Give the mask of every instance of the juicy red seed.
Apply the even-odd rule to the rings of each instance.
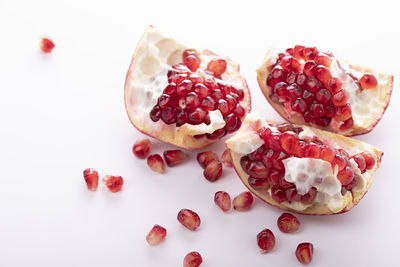
[[[359,82],[361,86],[362,89],[368,89],[373,88],[377,86],[377,80],[375,76],[369,73],[365,73],[360,79]]]
[[[298,84],[296,85],[303,86],[307,78],[307,76],[305,74],[301,73],[299,73],[297,77],[296,83]]]
[[[153,226],[153,227],[147,235],[146,238],[147,243],[152,246],[158,245],[160,243],[165,239],[167,232],[167,230],[163,227],[157,224]]]
[[[217,101],[223,98],[224,95],[223,94],[221,90],[220,89],[216,89],[212,91],[211,95],[214,100]]]
[[[206,113],[203,109],[199,108],[196,108],[196,109],[188,114],[188,122],[194,125],[196,125],[202,123],[206,115]]]
[[[189,253],[185,256],[183,263],[183,267],[196,267],[200,266],[203,260],[202,259],[201,255],[197,252],[194,251]]]
[[[150,113],[150,117],[152,121],[156,122],[160,119],[161,115],[161,110],[159,106],[157,105],[155,106],[154,106]]]
[[[336,107],[333,105],[328,105],[324,106],[324,116],[328,117],[329,118],[333,118],[335,114],[336,110]]]
[[[231,200],[230,196],[227,192],[221,191],[219,191],[215,193],[214,199],[214,203],[219,207],[220,207],[223,212],[226,212],[230,210],[231,208]]]
[[[327,161],[331,163],[334,161],[335,157],[335,151],[331,148],[328,146],[323,146],[321,150],[320,158],[323,160]]]
[[[332,77],[331,77],[328,82],[327,87],[333,95],[334,94],[338,92],[342,89],[342,83],[338,78]]]
[[[304,156],[310,158],[316,158],[316,159],[320,158],[321,148],[322,147],[318,145],[313,143],[307,144],[304,151]]]
[[[361,172],[364,172],[366,168],[366,162],[364,158],[361,154],[357,154],[352,157],[357,164],[359,169],[360,169]]]
[[[337,154],[336,153],[333,163],[333,165],[337,165],[338,167],[338,171],[339,171],[343,170],[346,166],[347,162],[344,156]]]
[[[299,98],[291,102],[291,106],[292,110],[302,114],[307,110],[307,104],[303,99]]]
[[[251,162],[250,158],[247,156],[243,156],[242,158],[241,156],[240,163],[242,168],[248,175],[249,169]]]
[[[292,56],[294,55],[294,49],[292,48],[287,48],[285,51]]]
[[[292,100],[294,100],[302,95],[302,89],[296,84],[291,84],[286,88],[288,95],[288,97]]]
[[[366,163],[366,169],[371,169],[375,166],[375,162],[376,162],[374,157],[370,154],[366,152],[362,152],[361,154],[364,158]]]
[[[199,68],[201,60],[200,59],[198,55],[197,55],[191,54],[193,55],[188,55],[188,56],[183,58],[183,63],[193,72],[194,72]]]
[[[166,94],[162,94],[158,99],[158,106],[162,109],[164,109],[169,106],[172,106],[172,103],[173,101],[170,96]]]
[[[274,235],[271,230],[267,229],[263,229],[257,236],[257,243],[260,249],[261,253],[267,253],[272,251],[275,245],[275,239]]]
[[[278,186],[274,185],[276,186],[272,186],[271,191],[271,195],[272,199],[278,203],[281,203],[287,200],[285,192]]]
[[[323,88],[317,92],[315,96],[317,101],[318,101],[323,104],[328,104],[330,101],[332,96],[331,92],[327,89]]]
[[[349,97],[347,92],[343,90],[340,90],[340,91],[333,95],[332,99],[332,103],[336,106],[342,106],[347,104]]]
[[[226,100],[222,99],[218,100],[218,108],[221,112],[222,115],[225,116],[230,112],[228,104]]]
[[[203,77],[196,73],[191,73],[189,76],[189,78],[192,82],[194,84],[203,84],[204,80],[204,77]]]
[[[277,170],[284,170],[284,164],[282,162],[283,159],[287,158],[287,154],[282,151],[275,151],[273,156],[272,159],[272,163],[273,167]]]
[[[317,118],[318,117],[320,117],[324,115],[324,107],[321,103],[315,102],[313,102],[310,106],[309,108],[310,112],[313,116]]]
[[[240,101],[244,99],[244,91],[241,89],[236,89],[235,93],[239,96],[239,99]]]
[[[344,186],[341,187],[344,187],[348,190],[350,190],[354,188],[358,183],[358,176],[354,176],[353,180],[348,184]]]
[[[283,172],[281,172],[277,170],[273,169],[269,174],[267,179],[270,186],[273,187],[279,185],[279,181],[283,178]],[[275,191],[278,188],[274,188]],[[271,192],[273,191],[271,187]],[[282,199],[281,203],[283,201]]]
[[[238,211],[246,211],[250,209],[253,202],[253,197],[251,193],[249,192],[243,192],[234,198],[232,204],[233,202],[233,208]]]
[[[326,67],[329,67],[331,65],[332,59],[328,56],[322,53],[320,53],[316,58],[315,60],[318,65],[322,65]]]
[[[305,47],[303,51],[305,60],[311,60],[315,59],[315,58],[317,55],[319,51],[318,50],[316,47]]]
[[[234,98],[234,97],[230,95],[226,95],[226,97],[225,98],[228,104],[229,110],[231,111],[236,107],[237,103],[237,102]]]
[[[240,119],[242,119],[245,115],[246,112],[244,108],[243,108],[239,103],[233,111],[234,114]]]
[[[42,37],[40,43],[40,48],[43,53],[50,53],[54,49],[55,45],[51,39],[44,37]]]
[[[195,92],[191,92],[187,94],[186,99],[186,109],[189,110],[193,110],[200,106],[200,99],[198,95]]]
[[[296,80],[297,76],[295,72],[291,71],[292,72],[289,72],[286,78],[286,82],[289,84],[293,84]]]
[[[189,209],[183,209],[181,210],[180,210],[177,216],[178,221],[184,226],[188,229],[192,231],[196,230],[200,225],[200,219],[199,215],[195,212]]]
[[[167,107],[167,108],[162,110],[161,113],[161,119],[165,122],[163,123],[170,124],[175,123],[177,120],[177,111],[175,107]]]
[[[197,154],[197,160],[202,168],[205,168],[208,164],[209,163],[214,160],[218,160],[218,155],[215,153],[211,151],[204,151],[206,152],[201,152]]]
[[[304,116],[304,118],[305,122],[309,123],[313,123],[315,121],[314,118],[308,110],[307,112],[305,112],[303,116]]]
[[[284,213],[278,218],[277,223],[278,227],[282,232],[287,233],[291,233],[295,232],[299,229],[300,225],[300,221],[297,218],[297,217],[289,213]]]
[[[164,90],[163,93],[167,95],[172,96],[176,94],[176,85],[173,83],[171,83],[167,85]]]
[[[261,179],[255,178],[250,176],[248,179],[248,184],[254,189],[258,191],[264,191],[268,189],[269,188],[269,184],[267,179]]]
[[[123,183],[123,178],[120,176],[115,176],[107,175],[103,177],[102,182],[105,187],[110,191],[114,193],[119,191],[122,189]]]
[[[221,157],[221,160],[224,165],[228,167],[233,167],[233,164],[230,152],[230,149],[226,149],[223,153]]]
[[[137,141],[134,145],[132,150],[135,156],[141,159],[143,159],[147,157],[150,151],[151,147],[151,143],[149,139],[144,139]]]
[[[202,100],[201,105],[202,108],[207,111],[215,110],[216,108],[216,104],[214,100],[214,99],[209,96],[208,96]]]
[[[317,189],[314,187],[312,187],[305,195],[301,196],[301,202],[305,204],[309,204],[313,203],[313,202],[315,198],[317,193]]]
[[[210,93],[208,88],[202,84],[198,83],[199,84],[196,84],[194,88],[194,92],[202,99],[208,96],[209,94]]]
[[[304,46],[299,45],[295,45],[293,51],[294,49],[294,56],[299,59],[303,58],[304,56]]]
[[[215,130],[212,134],[206,134],[206,135],[208,138],[214,140],[212,139],[217,139],[221,138],[226,135],[227,132],[226,131],[224,128],[219,129]]]
[[[314,101],[315,97],[314,99],[314,94],[307,90],[304,90],[303,93],[302,98],[306,103],[308,106],[312,104],[311,103]]]
[[[344,121],[350,119],[352,115],[351,108],[350,104],[346,104],[343,106],[336,107],[336,109],[335,116],[336,120],[340,121]]]
[[[319,79],[322,82],[327,85],[331,77],[332,77],[328,68],[322,65],[318,65],[314,70],[314,74],[318,80]]]
[[[282,81],[284,78],[284,72],[281,66],[280,67],[279,65],[275,67],[271,72],[271,74],[270,74],[273,79],[280,80]]]
[[[267,142],[269,147],[276,151],[281,149],[280,140],[280,134],[278,133],[271,133],[269,136],[268,142]]]
[[[345,121],[343,123],[340,127],[340,130],[344,131],[345,130],[351,129],[353,127],[354,123],[354,122],[352,118],[350,118]]]
[[[221,162],[217,160],[212,160],[214,161],[209,162],[206,166],[203,173],[204,176],[208,181],[213,182],[217,180],[221,177],[222,173],[222,166]]]
[[[287,93],[287,84],[284,82],[279,82],[279,84],[278,82],[274,88],[274,91],[279,97],[284,98],[286,97]]]
[[[310,243],[300,243],[297,247],[295,253],[296,256],[299,262],[305,265],[309,264],[312,260],[313,254],[313,245]]]
[[[182,97],[189,93],[192,89],[193,83],[189,80],[184,80],[178,84],[176,92],[177,92],[178,96]]]
[[[226,60],[222,59],[212,59],[208,64],[206,70],[213,72],[215,76],[219,76],[223,74],[226,70],[227,66],[227,64]]]
[[[293,188],[289,188],[285,190],[286,197],[289,202],[297,202],[301,201],[301,197],[298,193],[295,187],[291,187]]]
[[[88,168],[83,171],[84,180],[85,180],[87,187],[87,189],[91,191],[95,191],[97,190],[99,177],[98,173],[95,169],[91,168]]]
[[[299,148],[299,139],[298,135],[292,132],[284,132],[280,137],[281,146],[284,151],[289,154],[296,154]]]
[[[180,150],[167,150],[163,152],[163,154],[165,161],[169,167],[175,166],[180,164],[184,162],[188,159],[188,155],[182,151]]]
[[[249,172],[250,176],[261,179],[262,178],[267,178],[267,177],[269,170],[265,167],[263,163],[259,161],[255,161],[250,164],[248,172]]]
[[[165,171],[165,166],[164,162],[162,158],[159,154],[153,154],[148,156],[147,161],[148,166],[154,171],[160,173],[164,173]]]
[[[308,76],[306,80],[304,86],[307,90],[313,93],[315,93],[319,91],[322,87],[322,85],[320,81],[314,76]]]
[[[330,118],[326,117],[319,117],[317,118],[316,118],[314,123],[319,126],[324,127],[328,126],[331,120]]]
[[[204,84],[208,89],[213,90],[217,88],[218,88],[218,86],[215,80],[212,76],[206,76],[204,79]]]
[[[188,116],[187,112],[186,112],[182,110],[182,111],[178,113],[177,117],[177,121],[176,124],[178,127],[183,125],[184,124],[188,122]]]
[[[337,174],[337,178],[338,178],[342,185],[346,185],[350,183],[353,180],[354,176],[354,172],[350,166],[347,166]]]

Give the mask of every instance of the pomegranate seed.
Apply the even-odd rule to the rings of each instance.
[[[317,193],[317,189],[315,187],[311,187],[310,189],[305,195],[301,196],[301,202],[304,204],[312,204],[315,198]]]
[[[316,47],[305,47],[303,51],[305,60],[311,60],[315,59],[315,58],[317,55],[319,51],[318,50]]]
[[[376,162],[374,157],[370,154],[366,152],[362,152],[361,154],[364,158],[366,163],[366,169],[371,169],[375,166],[375,162]]]
[[[319,65],[315,68],[314,73],[315,77],[325,84],[328,84],[328,82],[330,79],[332,77],[328,68],[322,65]]]
[[[150,117],[152,121],[156,122],[160,119],[161,115],[161,110],[159,106],[157,105],[155,106],[154,106],[150,113]]]
[[[188,114],[188,121],[190,124],[197,125],[202,123],[205,118],[207,114],[206,113],[203,109],[199,108],[196,108],[196,109]]]
[[[303,50],[304,52],[304,46],[298,45],[296,45],[293,50],[294,50],[294,56],[299,59],[302,59],[304,55]]]
[[[332,99],[332,103],[336,106],[342,106],[347,104],[349,97],[347,92],[343,90],[340,90],[340,91],[333,95]]]
[[[334,94],[338,92],[342,89],[342,82],[337,78],[334,77],[330,78],[327,85],[326,85],[328,89],[329,89],[332,94]]]
[[[291,154],[296,154],[298,153],[299,145],[299,136],[292,132],[286,132],[282,134],[280,138],[281,146],[286,153]]]
[[[205,168],[208,164],[210,162],[214,160],[217,160],[218,162],[218,155],[215,153],[211,151],[204,151],[206,152],[201,152],[197,154],[197,160],[202,168]]]
[[[250,164],[248,172],[253,177],[261,179],[267,177],[269,170],[265,167],[263,163],[259,161],[255,161]]]
[[[340,106],[336,108],[335,115],[335,119],[339,121],[344,121],[350,119],[352,115],[351,108],[350,104],[345,104],[344,106]]]
[[[102,182],[105,187],[110,191],[114,193],[119,191],[122,189],[123,183],[124,182],[122,177],[120,176],[115,176],[107,175],[103,177]]]
[[[240,119],[241,119],[245,116],[246,112],[244,108],[243,108],[239,103],[233,111],[234,114]]]
[[[311,105],[311,104],[314,100],[314,94],[307,90],[304,90],[303,93],[302,97],[305,102],[306,102],[307,106]]]
[[[339,181],[340,181],[342,185],[346,185],[350,183],[353,180],[354,176],[354,172],[350,166],[346,166],[344,169],[339,172],[338,171],[337,177]]]
[[[340,125],[340,130],[347,130],[352,128],[354,124],[354,122],[352,118],[348,118],[350,119],[345,120],[341,126]]]
[[[203,173],[204,176],[208,181],[213,182],[217,180],[221,177],[222,173],[222,166],[221,162],[217,160],[212,160],[214,161],[209,162],[206,166]]]
[[[258,191],[264,191],[268,189],[269,187],[268,179],[260,179],[252,177],[249,177],[248,180],[249,185],[254,189]]]
[[[175,107],[167,107],[167,108],[162,110],[161,113],[161,118],[164,122],[165,123],[169,125],[175,123],[177,120],[177,111]]]
[[[198,83],[197,83],[194,88],[194,92],[200,97],[200,99],[206,98],[210,93],[208,88],[202,84]]]
[[[328,117],[329,118],[333,118],[335,114],[336,110],[336,107],[335,106],[330,104],[331,105],[328,105],[324,106],[324,116]]]
[[[295,254],[299,262],[305,265],[309,264],[312,260],[313,254],[313,245],[310,243],[302,243],[297,246]]]
[[[227,101],[223,99],[219,99],[221,100],[218,100],[218,109],[222,112],[220,113],[224,116],[228,115],[230,111],[229,108]]]
[[[320,158],[321,148],[319,145],[313,143],[309,143],[305,148],[304,152],[304,156],[310,158],[316,158],[316,159]]]
[[[227,66],[227,64],[226,60],[222,59],[212,59],[208,64],[206,70],[213,72],[215,76],[219,76],[223,74],[226,70]]]
[[[153,227],[147,235],[146,237],[146,241],[147,241],[149,245],[153,246],[157,245],[165,239],[167,232],[167,230],[161,226],[156,224]]]
[[[272,199],[278,203],[281,203],[287,200],[285,192],[278,186],[276,185],[271,188],[271,195]],[[278,175],[281,176],[283,175]],[[279,181],[278,182],[279,184]]]
[[[214,100],[214,99],[209,96],[208,96],[202,100],[201,105],[202,108],[207,111],[215,110],[216,108],[216,104]]]
[[[346,166],[347,163],[345,157],[341,155],[335,155],[335,157],[333,163],[333,164],[338,166],[338,171],[339,171],[343,170]]]
[[[40,48],[43,53],[50,53],[54,49],[55,45],[51,39],[44,37],[40,39]]]
[[[241,156],[240,163],[242,168],[248,175],[249,169],[251,162],[250,158],[247,156],[243,156],[242,158]]]
[[[185,256],[183,263],[183,267],[197,267],[201,265],[202,261],[203,261],[201,256],[198,252],[194,251],[189,253]]]
[[[235,210],[240,211],[245,211],[249,210],[253,202],[253,197],[251,193],[249,192],[244,192],[240,194],[233,199],[233,206]]]
[[[366,168],[366,162],[364,158],[361,154],[356,154],[358,155],[353,156],[354,161],[357,163],[358,167],[362,173],[363,172],[364,172]]]
[[[200,99],[198,95],[194,92],[187,93],[185,101],[187,111],[188,110],[193,110],[199,107],[200,105]]]
[[[359,82],[361,86],[362,89],[366,89],[375,88],[377,85],[377,80],[375,76],[369,73],[365,73],[360,79]]]
[[[226,212],[230,210],[231,208],[231,200],[230,196],[227,192],[221,191],[219,191],[215,193],[214,200],[215,204],[220,207],[223,212]]]
[[[281,149],[280,140],[280,134],[278,133],[271,133],[269,136],[268,142],[267,143],[269,147],[276,151]]]
[[[193,83],[189,80],[184,80],[181,82],[176,84],[178,84],[176,91],[178,95],[178,96],[182,97],[189,93],[192,89]]]
[[[320,53],[316,58],[315,60],[318,65],[322,65],[326,67],[329,67],[331,65],[332,59],[328,56],[322,53]]]
[[[274,88],[274,91],[278,96],[282,98],[286,98],[287,94],[287,84],[284,82],[279,82],[279,84],[278,82]]]
[[[315,77],[313,76],[308,76],[306,80],[304,85],[307,90],[313,93],[315,93],[319,91],[322,87],[322,85],[320,81]]]
[[[321,159],[327,161],[331,163],[334,161],[335,157],[335,151],[331,148],[327,146],[323,146],[321,150],[321,154],[320,155]]]
[[[98,173],[95,169],[91,168],[88,168],[83,171],[84,180],[85,180],[88,190],[92,191],[96,191],[98,186],[98,182],[99,178]]]
[[[224,118],[226,124],[225,125],[225,130],[230,133],[235,131],[237,127],[238,119],[234,114],[231,114]]]
[[[292,110],[302,114],[304,114],[307,109],[307,104],[303,99],[299,98],[291,102],[291,106]]]
[[[194,72],[199,68],[200,64],[200,59],[198,55],[195,55],[193,54],[186,57],[184,57],[183,62],[190,70]]]
[[[298,193],[295,187],[292,187],[287,189],[286,188],[285,193],[286,197],[289,202],[297,202],[301,201],[301,197]]]
[[[328,104],[330,102],[331,98],[332,95],[328,89],[322,89],[318,91],[315,96],[317,100],[323,104]]]
[[[309,110],[312,116],[316,118],[321,117],[324,115],[324,107],[321,103],[315,102],[314,102],[310,105]]]
[[[180,210],[177,216],[178,221],[189,230],[194,231],[200,226],[200,219],[199,215],[195,212],[189,209],[183,209],[181,210]]]
[[[144,139],[137,141],[134,145],[132,150],[135,156],[141,159],[143,159],[147,157],[150,151],[151,145],[151,143],[149,139]]]
[[[221,160],[224,165],[228,167],[233,167],[233,164],[231,156],[230,151],[229,149],[226,149],[223,153],[221,157]]]
[[[278,218],[277,223],[278,227],[282,232],[287,233],[291,233],[295,232],[299,229],[300,225],[300,223],[298,219],[293,215],[289,213],[284,213]]]
[[[163,155],[166,163],[170,167],[180,164],[184,162],[188,159],[188,155],[183,152],[184,151],[178,150],[166,150],[168,151],[164,151]]]
[[[162,158],[159,154],[153,154],[148,156],[147,161],[148,166],[154,171],[160,173],[164,173],[165,171],[165,166],[164,162]]]
[[[257,243],[260,249],[261,253],[267,253],[272,251],[275,245],[275,237],[271,230],[267,229],[263,229],[257,236]]]

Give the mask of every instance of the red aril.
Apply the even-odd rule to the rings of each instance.
[[[221,160],[224,165],[228,167],[233,167],[232,159],[230,154],[230,150],[229,149],[225,149],[221,157]]]
[[[177,216],[178,221],[189,230],[194,231],[200,226],[200,219],[199,215],[195,212],[189,209],[183,209],[181,210],[180,210]]]
[[[298,219],[293,215],[289,213],[284,213],[278,218],[277,223],[278,227],[282,232],[287,233],[291,233],[295,232],[299,229],[300,225],[300,223]]]
[[[217,58],[219,59],[214,59],[209,62],[206,69],[207,71],[211,71],[215,76],[219,76],[223,74],[226,70],[227,66],[227,62],[223,59]]]
[[[197,160],[199,163],[201,167],[205,168],[209,162],[214,161],[212,160],[217,160],[218,162],[218,155],[215,153],[211,151],[204,151],[206,152],[201,152],[197,154]]]
[[[362,89],[369,89],[374,88],[376,87],[378,83],[376,78],[373,74],[367,73],[360,78],[359,82],[361,86]]]
[[[307,242],[308,243],[300,243],[297,247],[295,253],[296,257],[300,263],[304,264],[305,265],[309,264],[312,260],[313,254],[313,246],[312,244]]]
[[[96,191],[97,190],[99,177],[98,173],[95,169],[91,168],[88,168],[83,171],[84,180],[85,180],[88,190],[92,191]]]
[[[163,152],[163,154],[165,161],[169,167],[175,166],[187,161],[188,157],[188,155],[182,151],[180,150],[167,150]]]
[[[271,230],[267,229],[263,229],[257,236],[257,243],[260,249],[260,252],[263,253],[267,253],[272,251],[275,246],[275,237]]]
[[[233,199],[233,208],[238,211],[245,211],[249,210],[253,202],[253,197],[251,193],[249,192],[244,192],[240,194]]]
[[[40,41],[40,48],[43,53],[51,53],[55,46],[54,42],[49,38],[45,37],[42,37]]]
[[[153,226],[153,227],[147,235],[146,238],[147,243],[152,246],[158,245],[160,243],[165,239],[167,232],[167,230],[163,227],[157,224]]]
[[[115,176],[107,175],[103,177],[102,182],[105,187],[110,191],[114,193],[119,192],[122,188],[124,182],[122,177],[120,176]]]
[[[153,154],[148,156],[147,161],[148,166],[154,171],[160,173],[164,173],[165,171],[165,166],[164,162],[162,158],[159,154]]]
[[[223,191],[219,191],[215,193],[214,198],[214,203],[224,212],[228,212],[231,208],[231,200],[230,195],[226,192]]]
[[[184,267],[197,267],[201,265],[202,261],[203,261],[201,256],[198,252],[194,251],[189,253],[184,257],[183,266]]]
[[[222,165],[220,161],[216,160],[213,160],[207,164],[203,172],[204,176],[208,181],[213,182],[217,180],[221,177],[222,173]]]
[[[151,143],[149,139],[146,138],[138,141],[135,143],[132,150],[135,156],[141,159],[145,159],[148,155],[150,151],[151,147]]]

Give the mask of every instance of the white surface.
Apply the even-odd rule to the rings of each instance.
[[[227,169],[221,180],[210,184],[202,176],[201,169],[194,160],[185,165],[169,169],[164,176],[151,172],[144,161],[133,158],[131,145],[143,136],[130,125],[123,106],[123,87],[125,75],[137,42],[148,23],[159,26],[178,37],[183,37],[200,47],[206,47],[239,61],[252,91],[253,109],[273,119],[280,119],[267,103],[258,88],[255,71],[268,47],[275,45],[291,46],[299,42],[327,48],[346,59],[399,75],[400,22],[397,7],[382,1],[374,3],[346,1],[344,5],[334,1],[322,7],[315,2],[299,1],[288,3],[277,1],[261,6],[251,1],[239,2],[200,1],[193,5],[189,2],[115,1],[111,4],[95,1],[4,1],[0,3],[1,46],[0,53],[0,109],[1,127],[0,150],[1,173],[0,184],[0,266],[181,266],[184,255],[191,250],[199,250],[205,261],[201,266],[300,266],[293,253],[298,242],[311,241],[316,248],[312,266],[398,266],[399,214],[399,129],[398,117],[400,113],[398,88],[394,89],[391,104],[382,120],[372,133],[358,138],[381,148],[385,153],[381,167],[377,173],[371,189],[357,207],[347,214],[327,217],[298,216],[303,226],[298,234],[281,234],[275,223],[281,212],[256,200],[252,210],[246,213],[232,212],[224,215],[213,203],[213,195],[218,190],[226,190],[232,197],[245,189],[231,169]],[[95,193],[87,192],[81,173],[87,167],[94,167],[102,174],[116,174],[125,177],[123,192],[113,194],[102,189]],[[203,222],[197,232],[189,232],[176,222],[176,214],[182,208],[191,208],[199,213]],[[260,254],[255,241],[256,234],[266,226],[275,233],[277,244],[272,254]],[[159,247],[148,247],[144,237],[155,222],[168,228],[167,240]],[[39,52],[38,42],[40,34],[48,34],[57,43],[53,53],[45,56]],[[160,152],[170,147],[155,141],[153,152]],[[222,152],[220,144],[211,148]]]

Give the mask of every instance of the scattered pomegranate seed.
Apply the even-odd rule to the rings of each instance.
[[[221,157],[221,161],[223,162],[225,166],[229,167],[233,167],[233,164],[231,156],[230,151],[229,149],[226,149],[223,153]]]
[[[153,227],[146,237],[146,242],[147,240],[148,244],[152,246],[157,245],[166,238],[167,230],[161,226],[156,224]]]
[[[96,191],[97,190],[99,177],[98,173],[95,169],[91,168],[88,168],[83,171],[84,180],[85,180],[88,190],[92,191]]]
[[[55,45],[51,39],[44,37],[42,37],[40,43],[40,48],[43,53],[50,53],[54,49]]]
[[[359,82],[361,86],[362,89],[366,89],[375,88],[377,85],[377,80],[375,76],[369,73],[365,73],[360,79]]]
[[[313,254],[313,245],[310,243],[301,243],[297,246],[295,254],[299,262],[305,265],[309,264],[312,260]]]
[[[246,211],[250,209],[253,202],[253,197],[251,193],[249,192],[244,192],[240,194],[233,199],[233,206],[235,210],[240,211]]]
[[[200,218],[197,213],[191,210],[187,209],[183,209],[181,210],[180,210],[177,216],[178,221],[189,230],[194,231],[200,226]]]
[[[297,218],[297,217],[289,213],[284,213],[278,218],[277,223],[277,224],[280,230],[285,233],[291,233],[295,232],[299,229],[300,225],[300,221]]]
[[[257,243],[260,249],[261,253],[267,253],[272,251],[275,245],[275,239],[274,235],[271,230],[267,229],[263,229],[257,236]]]
[[[208,63],[207,68],[206,70],[209,71],[214,72],[212,73],[216,76],[219,76],[223,74],[226,70],[227,66],[227,64],[226,60],[222,59],[213,59]]]
[[[166,163],[170,167],[177,165],[178,165],[184,162],[188,159],[188,155],[182,151],[180,150],[166,150],[168,151],[164,151],[163,155]]]
[[[120,176],[115,176],[107,175],[103,177],[102,182],[105,187],[112,192],[115,193],[121,190],[124,182],[122,177]]]
[[[197,267],[201,265],[202,261],[203,261],[201,256],[198,252],[194,251],[189,253],[184,257],[183,267]]]
[[[215,193],[214,200],[215,204],[220,207],[223,212],[226,212],[230,210],[231,208],[231,200],[230,196],[227,192],[221,191],[219,191]]]
[[[371,169],[375,166],[375,162],[376,162],[374,157],[370,154],[366,152],[362,152],[361,154],[364,158],[366,163],[366,169]]]
[[[164,173],[165,171],[165,166],[164,162],[162,158],[159,154],[153,154],[148,156],[147,161],[148,166],[154,171],[160,173]]]
[[[217,180],[221,177],[222,173],[222,165],[220,161],[216,160],[213,160],[207,164],[203,172],[204,176],[208,181],[213,182]]]
[[[141,159],[145,159],[148,155],[150,151],[151,147],[151,143],[149,139],[144,139],[137,141],[134,145],[132,150],[135,156]]]
[[[358,155],[354,155],[353,158],[357,164],[359,169],[360,169],[361,172],[364,172],[366,168],[366,163],[365,158],[360,154],[356,154]]]
[[[209,162],[210,162],[214,160],[218,160],[218,155],[215,153],[211,151],[206,151],[197,154],[197,160],[199,163],[201,167],[205,168]]]

